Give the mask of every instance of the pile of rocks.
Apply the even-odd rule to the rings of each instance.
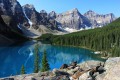
[[[105,63],[100,61],[87,61],[80,64],[77,64],[77,62],[74,62],[69,65],[65,64],[64,64],[59,68],[61,69],[54,69],[51,71],[41,72],[34,74],[36,73],[32,74],[24,75],[13,76],[8,78],[0,79],[3,80],[120,80],[120,68],[119,70],[120,64],[120,57],[115,57],[117,58],[109,58]]]

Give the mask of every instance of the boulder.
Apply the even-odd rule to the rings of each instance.
[[[117,58],[108,58],[108,59],[105,63],[105,67],[104,67],[106,71],[102,74],[98,75],[96,78],[98,80],[102,80],[100,79],[105,80],[120,80],[120,68],[119,70],[120,66],[120,57],[115,57]]]
[[[100,74],[104,72],[105,70],[103,66],[100,66],[96,67],[96,72],[99,72]]]
[[[117,64],[120,63],[120,57],[117,57],[113,58],[108,58],[108,59],[105,63],[105,69],[108,70],[112,68]]]
[[[103,80],[103,78],[104,78],[106,74],[104,73],[98,75],[94,78],[97,80]]]
[[[64,64],[59,68],[62,69],[68,68],[68,65],[67,64]]]
[[[70,66],[69,65],[68,69],[74,69],[76,67]]]
[[[79,78],[79,80],[92,80],[92,77],[89,76],[89,72],[82,74]]]
[[[70,76],[69,75],[67,72],[60,70],[56,69],[52,69],[54,70],[52,71],[55,76],[59,76],[64,75]]]
[[[34,76],[25,76],[27,77],[23,78],[23,80],[34,80],[36,79],[32,77]]]
[[[5,79],[0,79],[3,80],[16,80],[13,78],[3,78]]]
[[[75,80],[73,79],[78,79],[79,77],[85,73],[89,72],[89,70],[85,71],[82,71],[82,72],[78,70],[73,76],[72,74],[72,79]]]
[[[75,67],[77,66],[77,61],[73,62],[69,65]]]
[[[56,76],[48,80],[70,80],[69,76],[63,75],[59,76]]]
[[[67,72],[71,75],[72,75],[79,70],[83,71],[78,67],[75,67],[77,68],[67,70]]]
[[[79,68],[82,68],[84,70],[88,70],[93,68],[97,68],[96,67],[101,65],[99,64],[103,65],[104,63],[105,62],[91,60],[92,61],[87,61],[77,65],[81,67]]]
[[[99,76],[99,72],[95,72],[91,77],[94,79],[98,74]]]
[[[39,77],[44,76],[49,76],[54,74],[50,71],[45,71],[47,72],[38,72],[38,75]]]

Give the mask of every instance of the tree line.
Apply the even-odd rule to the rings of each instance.
[[[118,19],[107,25],[101,28],[92,29],[88,30],[85,30],[81,31],[68,34],[64,35],[58,35],[46,34],[42,35],[39,39],[43,40],[44,41],[49,41],[51,44],[56,45],[62,45],[77,46],[85,48],[87,48],[97,51],[106,51],[110,53],[111,53],[112,56],[120,56],[120,49],[119,51],[120,47],[120,18],[118,18]]]

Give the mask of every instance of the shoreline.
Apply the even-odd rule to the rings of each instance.
[[[97,61],[93,61],[93,60],[80,63],[78,63],[74,62],[68,65],[66,64],[60,65],[62,66],[58,69],[54,69],[51,71],[41,72],[28,74],[18,75],[6,77],[0,78],[0,80],[43,80],[41,79],[46,80],[62,80],[60,79],[67,80],[85,80],[89,79],[94,80],[92,79],[101,80],[117,80],[115,79],[119,80],[120,79],[119,75],[120,77],[120,72],[118,66],[120,66],[120,57],[114,57],[112,58],[108,58],[106,62]],[[117,72],[118,74],[115,73]]]

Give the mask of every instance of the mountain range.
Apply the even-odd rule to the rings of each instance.
[[[81,14],[78,10],[77,8],[61,13],[59,13],[59,14],[54,11],[52,11],[49,13],[48,13],[44,10],[39,11],[41,12],[36,11],[35,7],[33,5],[27,4],[23,6],[21,6],[19,2],[16,0],[0,0],[0,17],[2,21],[0,23],[0,32],[4,33],[8,30],[13,31],[24,36],[31,37],[29,38],[34,38],[42,35],[43,34],[48,33],[57,34],[62,34],[69,33],[86,29],[92,29],[100,27],[104,27],[103,26],[108,24],[115,20],[116,18],[113,13],[102,15],[104,14],[100,14],[93,12],[95,11],[90,10],[84,14]],[[8,35],[9,37],[9,33],[5,33],[6,34],[0,34],[1,35],[7,37],[4,35]],[[4,25],[1,24],[5,23],[4,24]]]

